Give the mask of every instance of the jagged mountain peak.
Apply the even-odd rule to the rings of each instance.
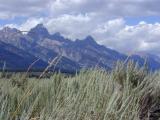
[[[84,42],[90,44],[97,44],[97,43],[93,37],[89,35],[84,39],[83,40]]]
[[[46,38],[50,37],[50,35],[46,27],[42,24],[39,24],[37,25],[29,31],[27,35],[28,35],[34,39],[37,40],[44,38]]]
[[[36,27],[43,28],[45,28],[44,24],[42,23],[40,23],[36,25]]]
[[[76,39],[75,43],[78,45],[88,45],[95,46],[99,46],[92,36],[88,35],[90,36],[88,36],[81,40],[77,39]]]
[[[60,32],[57,32],[53,34],[52,37],[52,38],[57,40],[61,39],[65,39],[61,34]]]
[[[56,40],[60,42],[68,43],[73,42],[71,40],[64,37],[60,32],[57,32],[53,34],[53,36],[52,34],[50,38],[54,40]]]
[[[15,51],[10,51],[8,52],[8,44],[17,48],[18,49],[30,54],[36,58],[39,58],[46,62],[52,58],[59,54],[63,54],[66,59],[61,61],[64,62],[60,64],[60,68],[64,68],[69,71],[71,67],[74,70],[78,70],[82,67],[88,68],[93,67],[99,63],[99,66],[106,69],[111,68],[113,68],[115,64],[118,60],[122,60],[123,61],[127,59],[127,55],[120,53],[119,52],[106,47],[98,44],[92,36],[87,36],[83,39],[78,39],[75,41],[70,41],[72,40],[66,38],[58,32],[51,34],[50,35],[46,27],[42,24],[38,24],[33,28],[29,31],[27,35],[21,34],[22,35],[18,34],[13,35],[12,33],[15,32],[20,32],[19,30],[7,27],[3,28],[5,29],[0,30],[0,41],[1,41],[7,44],[5,45],[3,50],[6,50],[6,53],[10,53],[14,52]],[[149,68],[153,70],[160,69],[160,59],[152,55],[148,55],[150,56],[148,60],[149,62]],[[133,56],[129,58],[139,63],[141,67],[142,66],[144,62],[144,58],[140,57],[140,55],[136,55],[138,56]],[[6,58],[6,61],[11,62],[13,62],[9,60],[12,59],[12,55],[11,58]],[[15,56],[19,55],[19,53],[15,52]],[[6,56],[7,54],[3,54],[1,58]],[[16,60],[12,63],[18,64]]]
[[[56,36],[62,36],[60,32],[57,32],[52,35]]]
[[[31,31],[41,34],[49,34],[49,33],[46,27],[42,24],[37,24],[35,27],[30,30]]]
[[[21,31],[15,28],[11,28],[7,26],[5,27],[1,30],[3,33],[21,33]]]
[[[93,37],[90,35],[89,35],[83,40],[91,41],[95,41]]]

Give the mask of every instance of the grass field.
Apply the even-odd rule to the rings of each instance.
[[[36,78],[28,78],[27,76],[19,74],[12,75],[10,78],[0,77],[0,120],[158,120],[160,116],[160,72],[152,73],[147,72],[146,68],[138,68],[135,64],[134,66],[131,62],[126,66],[122,64],[118,64],[114,70],[107,72],[103,70],[99,69],[94,69],[86,71],[82,71],[78,74],[74,76],[66,76],[60,73],[54,74],[49,78],[38,79]]]

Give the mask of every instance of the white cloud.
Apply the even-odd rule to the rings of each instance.
[[[106,46],[122,51],[126,52],[135,51],[151,51],[160,54],[159,46],[160,42],[160,23],[150,24],[144,21],[143,21],[136,25],[130,26],[126,24],[125,17],[130,17],[134,18],[134,17],[160,16],[160,10],[159,3],[160,5],[160,0],[0,0],[0,19],[11,19],[15,17],[20,17],[24,16],[27,17],[27,21],[20,25],[15,24],[17,23],[8,24],[8,26],[18,28],[22,30],[28,30],[34,26],[39,23],[44,23],[51,33],[60,32],[64,35],[70,38],[74,39],[79,38],[81,39],[90,34],[94,36],[98,42]]]
[[[3,26],[6,27],[6,26],[12,28],[16,28],[22,31],[28,31],[32,28],[36,26],[36,25],[40,23],[44,23],[45,19],[43,18],[29,18],[29,19],[20,25],[14,24],[7,24]],[[3,28],[2,26],[1,28]]]
[[[9,26],[18,28],[22,30],[28,30],[35,26],[39,23],[44,23],[45,26],[49,29],[50,33],[60,32],[61,33],[66,37],[71,38],[73,41],[77,38],[82,39],[86,36],[88,35],[92,35],[98,43],[99,43],[108,47],[118,50],[122,52],[129,52],[144,51],[153,52],[159,54],[160,54],[159,46],[160,42],[160,23],[150,24],[143,21],[136,25],[131,26],[127,25],[126,26],[126,21],[122,18],[115,19],[109,20],[100,24],[96,22],[98,21],[97,20],[92,18],[92,16],[85,14],[87,15],[78,14],[80,15],[63,15],[59,17],[55,18],[49,18],[45,19],[41,18],[36,18],[38,19],[32,18],[28,19],[26,22],[19,26],[18,26],[14,24],[7,25]]]
[[[60,32],[67,37],[71,38],[72,39],[80,38],[81,39],[88,35],[90,35],[94,36],[97,42],[108,47],[124,52],[145,51],[149,51],[154,52],[160,54],[159,46],[160,42],[160,23],[151,24],[144,22],[143,21],[136,25],[130,26],[126,25],[126,21],[122,18],[115,19],[104,22],[104,23],[99,24],[98,25],[96,20],[92,19],[92,17],[88,15],[79,15],[75,16],[69,15],[65,15],[55,19],[55,18],[45,20],[45,24],[51,33],[58,32]],[[33,23],[35,22],[31,22],[29,23]]]
[[[48,10],[49,2],[52,0],[0,0],[0,19],[9,19],[19,16],[17,17],[24,16],[22,17],[31,16],[40,16],[44,14],[46,14],[47,8]]]
[[[87,15],[82,15],[80,14],[75,16],[71,15],[63,15],[57,18],[51,18],[53,19],[49,18],[48,20],[45,24],[51,33],[58,32],[59,32],[66,36],[67,37],[74,39],[83,37],[90,32],[93,27],[93,26],[91,22],[91,18]]]
[[[52,14],[53,16],[61,14],[72,14],[83,13],[81,14],[88,13],[94,13],[98,16],[109,17],[118,17],[137,16],[143,16],[156,15],[160,15],[159,10],[160,12],[160,6],[159,8],[160,1],[158,0],[57,0],[50,3],[51,16]]]
[[[125,52],[144,51],[151,51],[159,54],[160,52],[160,50],[158,49],[160,42],[160,23],[150,24],[144,22],[140,22],[139,24],[133,26],[129,26],[124,24],[125,23],[123,19],[115,19],[117,20],[108,21],[108,22],[103,24],[102,26],[108,26],[106,27],[98,27],[93,33],[93,37],[94,35],[97,40],[98,38],[100,43],[115,49]],[[111,23],[113,24],[111,28],[109,25]]]
[[[0,0],[0,19],[11,18],[18,16],[37,16],[39,17],[44,15],[48,15],[54,17],[60,16],[64,14],[89,14],[93,13],[98,17],[104,17],[100,19],[116,17],[138,16],[140,16],[160,15],[160,6],[159,8],[160,1],[158,0]]]
[[[44,22],[44,18],[29,18],[27,21],[19,26],[19,29],[22,30],[26,31],[29,30],[35,26],[40,23],[43,23]]]

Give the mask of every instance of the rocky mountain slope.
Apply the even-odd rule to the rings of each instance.
[[[85,68],[86,69],[94,67],[98,67],[106,69],[112,69],[118,60],[121,61],[125,61],[128,57],[128,56],[117,51],[107,48],[104,46],[100,45],[96,42],[92,36],[87,36],[85,39],[81,40],[78,39],[74,41],[64,38],[60,33],[50,34],[47,29],[42,25],[44,24],[38,24],[37,26],[33,28],[26,34],[24,34],[20,31],[16,29],[12,28],[6,27],[1,30],[0,31],[0,67],[2,68],[4,62],[6,62],[6,68],[11,69],[27,69],[31,63],[32,63],[36,60],[39,59],[38,63],[35,64],[34,69],[44,69],[55,57],[60,56],[60,58],[56,65],[56,67],[54,66],[50,68],[52,69],[73,72],[80,70],[81,68]],[[160,68],[160,61],[159,57],[155,56],[156,55],[147,54],[147,57],[144,58],[137,54],[129,57],[129,59],[139,63],[139,65],[143,65],[145,61],[145,58],[147,58],[148,63],[150,71],[151,70],[155,70]]]

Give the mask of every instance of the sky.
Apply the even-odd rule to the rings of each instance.
[[[38,24],[43,23],[46,28],[48,28],[49,32],[52,34],[56,32],[60,32],[64,36],[73,40],[77,39],[82,39],[89,35],[92,35],[98,43],[106,46],[126,53],[130,53],[144,51],[160,55],[160,6],[160,0],[0,0],[0,28],[7,26],[13,27],[22,30],[29,30]]]

